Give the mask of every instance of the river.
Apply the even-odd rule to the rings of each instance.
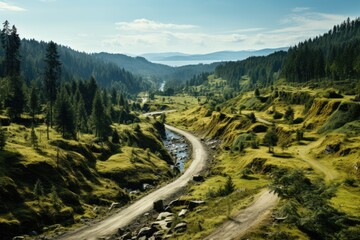
[[[167,129],[166,130],[166,137],[163,141],[164,144],[166,148],[175,161],[175,166],[179,169],[181,173],[184,172],[185,164],[189,157],[189,147],[188,143],[185,139],[185,138]]]

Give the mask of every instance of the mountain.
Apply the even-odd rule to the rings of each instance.
[[[166,52],[162,53],[149,53],[140,55],[140,56],[145,58],[149,60],[150,61],[162,61],[162,59],[165,59],[169,57],[178,56],[190,56],[190,54],[188,54],[177,52]]]
[[[261,56],[268,55],[276,51],[287,51],[288,48],[284,47],[285,48],[269,48],[257,50],[232,51],[222,51],[205,54],[195,54],[173,53],[152,53],[141,55],[141,56],[146,58],[151,61],[163,62],[170,61],[209,61],[213,60],[215,62],[224,61],[228,61],[241,60],[247,58],[251,56]]]
[[[57,46],[58,51],[62,65],[62,81],[66,81],[83,79],[90,79],[90,77],[94,77],[99,85],[106,88],[115,87],[116,89],[125,91],[131,93],[135,93],[148,88],[150,84],[120,67],[112,63],[108,63],[96,58],[90,54],[76,51],[70,48],[59,45]],[[21,73],[25,81],[28,83],[32,81],[42,81],[44,76],[43,74],[45,54],[46,54],[47,43],[42,41],[30,40],[23,39],[21,42],[20,54],[21,58]],[[4,56],[4,52],[2,48],[0,48],[0,59]]]
[[[163,64],[153,63],[149,61],[143,57],[131,57],[126,55],[120,54],[116,54],[106,53],[102,52],[102,53],[91,54],[97,59],[103,61],[107,63],[111,63],[116,65],[129,71],[136,75],[138,75],[152,80],[158,84],[165,80],[179,80],[181,81],[189,79],[195,75],[200,74],[204,72],[213,72],[220,63],[205,64],[201,64],[189,65],[177,67],[173,67]]]

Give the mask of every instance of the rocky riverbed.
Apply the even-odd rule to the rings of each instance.
[[[164,144],[167,150],[171,155],[175,161],[175,165],[180,172],[184,172],[185,166],[185,164],[189,157],[189,144],[185,139],[185,138],[167,129],[166,130],[166,137],[163,141]]]

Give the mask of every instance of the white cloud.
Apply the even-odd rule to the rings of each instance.
[[[310,10],[310,8],[306,7],[296,7],[292,9],[292,12],[297,12],[295,13],[299,12],[302,12]]]
[[[9,4],[10,3],[2,2],[0,0],[0,11],[12,11],[17,12],[26,11],[26,9],[13,5]]]
[[[131,22],[120,22],[116,23],[117,26],[119,30],[132,31],[141,31],[146,32],[150,31],[169,30],[177,30],[192,29],[197,28],[197,26],[191,25],[176,24],[168,23],[164,23],[153,21],[146,19],[137,19]]]
[[[308,35],[313,33],[320,34],[330,29],[335,25],[339,24],[347,18],[347,16],[331,14],[320,13],[314,12],[309,12],[311,13],[295,14],[291,15],[288,17],[282,20],[282,24],[288,25],[285,27],[273,30],[272,33],[285,33],[289,34],[296,33],[302,33],[308,36],[305,37],[313,37]]]
[[[346,16],[305,11],[293,12],[272,29],[259,28],[251,28],[237,29],[220,33],[209,32],[198,26],[157,22],[145,19],[138,19],[131,22],[122,22],[116,23],[116,27],[118,34],[106,37],[103,41],[103,46],[111,49],[111,51],[120,52],[129,52],[135,54],[140,54],[146,52],[155,52],[178,51],[193,53],[202,53],[225,50],[238,50],[267,48],[286,47],[297,44],[299,42],[326,32],[335,25],[340,23],[346,19]]]

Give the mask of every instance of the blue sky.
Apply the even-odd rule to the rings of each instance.
[[[329,0],[277,0],[252,0],[248,1],[236,0],[88,0],[0,0],[0,18],[1,22],[8,20],[17,27],[21,37],[47,41],[53,40],[58,43],[80,51],[91,52],[97,52],[104,51],[116,53],[137,54],[153,52],[168,52],[205,53],[226,50],[246,50],[290,46],[308,38],[313,37],[328,31],[333,25],[341,23],[348,17],[352,19],[360,16],[360,1],[356,0],[341,1]]]

